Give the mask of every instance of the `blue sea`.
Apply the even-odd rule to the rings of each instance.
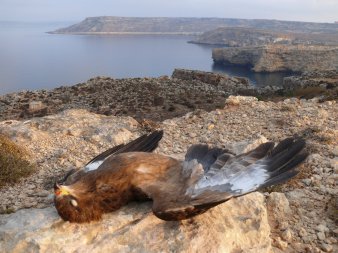
[[[255,73],[244,67],[227,67],[214,65],[211,56],[212,47],[186,43],[194,37],[172,35],[168,36],[150,35],[109,35],[105,36],[48,34],[46,32],[70,25],[70,22],[60,23],[34,23],[0,22],[0,94],[25,90],[49,89],[61,86],[73,85],[87,80],[92,77],[99,76],[107,76],[115,78],[138,77],[158,77],[164,75],[171,75],[175,68],[182,68],[207,71],[224,72],[231,75],[248,77],[256,85],[260,86],[281,84],[283,77],[290,73]]]

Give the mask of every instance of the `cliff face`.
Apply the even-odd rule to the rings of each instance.
[[[77,24],[75,24],[69,27],[59,29],[50,33],[87,33],[92,34],[99,33],[200,33],[221,27],[247,27],[265,29],[278,31],[321,32],[326,31],[324,32],[333,34],[338,32],[338,25],[334,24],[286,21],[270,20],[255,20],[239,19],[217,18],[167,18],[163,17],[151,18],[125,17],[119,17],[106,16],[102,17],[90,17]]]
[[[334,70],[338,70],[338,47],[320,46],[308,46],[300,45],[296,46],[286,45],[270,45],[262,47],[225,48],[220,48],[214,49],[212,55],[213,59],[216,63],[242,65],[250,65],[255,72],[295,71],[294,72]]]

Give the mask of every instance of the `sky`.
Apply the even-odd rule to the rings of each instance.
[[[271,19],[301,21],[320,22],[331,22],[338,21],[338,0],[0,0],[0,21],[23,21],[27,22],[48,21],[52,22],[59,21],[65,22],[70,21],[80,21],[87,17],[100,16],[161,17],[213,17],[234,18],[257,19]]]

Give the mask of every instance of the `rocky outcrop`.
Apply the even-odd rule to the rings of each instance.
[[[54,208],[21,210],[14,214],[0,216],[0,247],[4,253],[11,252],[114,252],[227,252],[269,253],[271,249],[270,230],[268,222],[264,196],[258,192],[233,200],[214,208],[206,213],[189,220],[178,222],[167,222],[159,219],[151,213],[150,203],[137,203],[131,204],[113,213],[105,215],[102,221],[88,224],[73,224],[61,221]]]
[[[241,77],[231,77],[225,74],[220,74],[218,73],[201,71],[181,69],[175,69],[172,75],[172,78],[189,81],[199,81],[205,83],[210,84],[216,87],[221,90],[231,93],[236,92],[243,89],[247,89],[252,87],[248,79]]]
[[[283,88],[287,90],[292,90],[301,88],[316,87],[320,87],[327,90],[336,89],[338,88],[338,70],[334,70],[332,71],[326,71],[306,72],[299,76],[292,76],[284,78],[283,83]]]
[[[195,39],[189,42],[193,43],[213,45],[220,45],[230,47],[245,47],[262,46],[270,44],[290,44],[297,45],[295,44],[314,45],[338,45],[338,33],[329,34],[322,31],[321,33],[301,32],[295,32],[275,30],[266,30],[242,27],[221,27],[207,32],[200,35]]]
[[[197,109],[213,110],[224,106],[224,101],[225,93],[229,91],[215,85],[203,82],[199,80],[186,80],[171,78],[165,76],[158,78],[137,78],[115,79],[107,77],[99,77],[93,78],[84,83],[79,84],[69,87],[60,87],[52,90],[26,91],[0,96],[0,120],[9,119],[26,119],[35,116],[42,116],[56,113],[66,109],[79,108],[106,115],[125,116],[131,116],[137,119],[163,120],[169,118],[181,116],[190,111]]]
[[[270,46],[258,47],[228,48],[221,48],[213,49],[212,58],[217,63],[226,64],[243,65],[250,66],[256,72],[265,72],[288,71],[298,72],[311,71],[317,71],[338,70],[338,47],[320,46],[305,46],[297,45],[299,46],[281,45],[268,45]]]
[[[338,100],[338,71],[334,70],[332,71],[327,71],[305,72],[299,76],[293,76],[287,77],[283,79],[283,93],[288,95],[299,96],[307,98],[315,96],[321,98],[333,100],[333,99]]]
[[[101,17],[90,17],[77,24],[51,32],[52,33],[88,34],[110,34],[119,33],[148,34],[192,34],[197,34],[221,27],[246,27],[272,30],[277,32],[286,31],[309,32],[318,33],[333,34],[337,33],[338,29],[337,25],[333,24],[325,23],[297,22],[293,21],[265,20],[259,19],[252,20],[246,19],[216,18],[178,18],[156,17],[124,17],[105,16]]]

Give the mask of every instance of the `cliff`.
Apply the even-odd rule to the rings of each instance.
[[[218,18],[182,18],[152,17],[141,18],[139,17],[124,17],[104,16],[102,17],[91,17],[87,18],[81,22],[68,27],[59,29],[50,33],[90,34],[129,33],[146,33],[155,34],[159,33],[172,34],[197,34],[221,27],[248,27],[273,30],[278,31],[286,31],[315,32],[338,33],[338,25],[334,24],[287,21],[269,20],[256,20],[240,19]]]
[[[338,70],[338,47],[322,46],[311,46],[299,45],[295,46],[291,45],[269,45],[262,47],[253,47],[231,48],[219,48],[213,49],[212,56],[214,62],[224,64],[229,64],[249,66],[256,72],[295,71],[293,72]]]
[[[314,32],[290,32],[274,30],[268,30],[240,27],[221,27],[204,33],[200,35],[194,40],[189,42],[200,44],[221,45],[231,47],[263,46],[269,44],[294,44],[317,45],[338,45],[338,33],[328,33],[324,30],[320,32],[312,33]]]

